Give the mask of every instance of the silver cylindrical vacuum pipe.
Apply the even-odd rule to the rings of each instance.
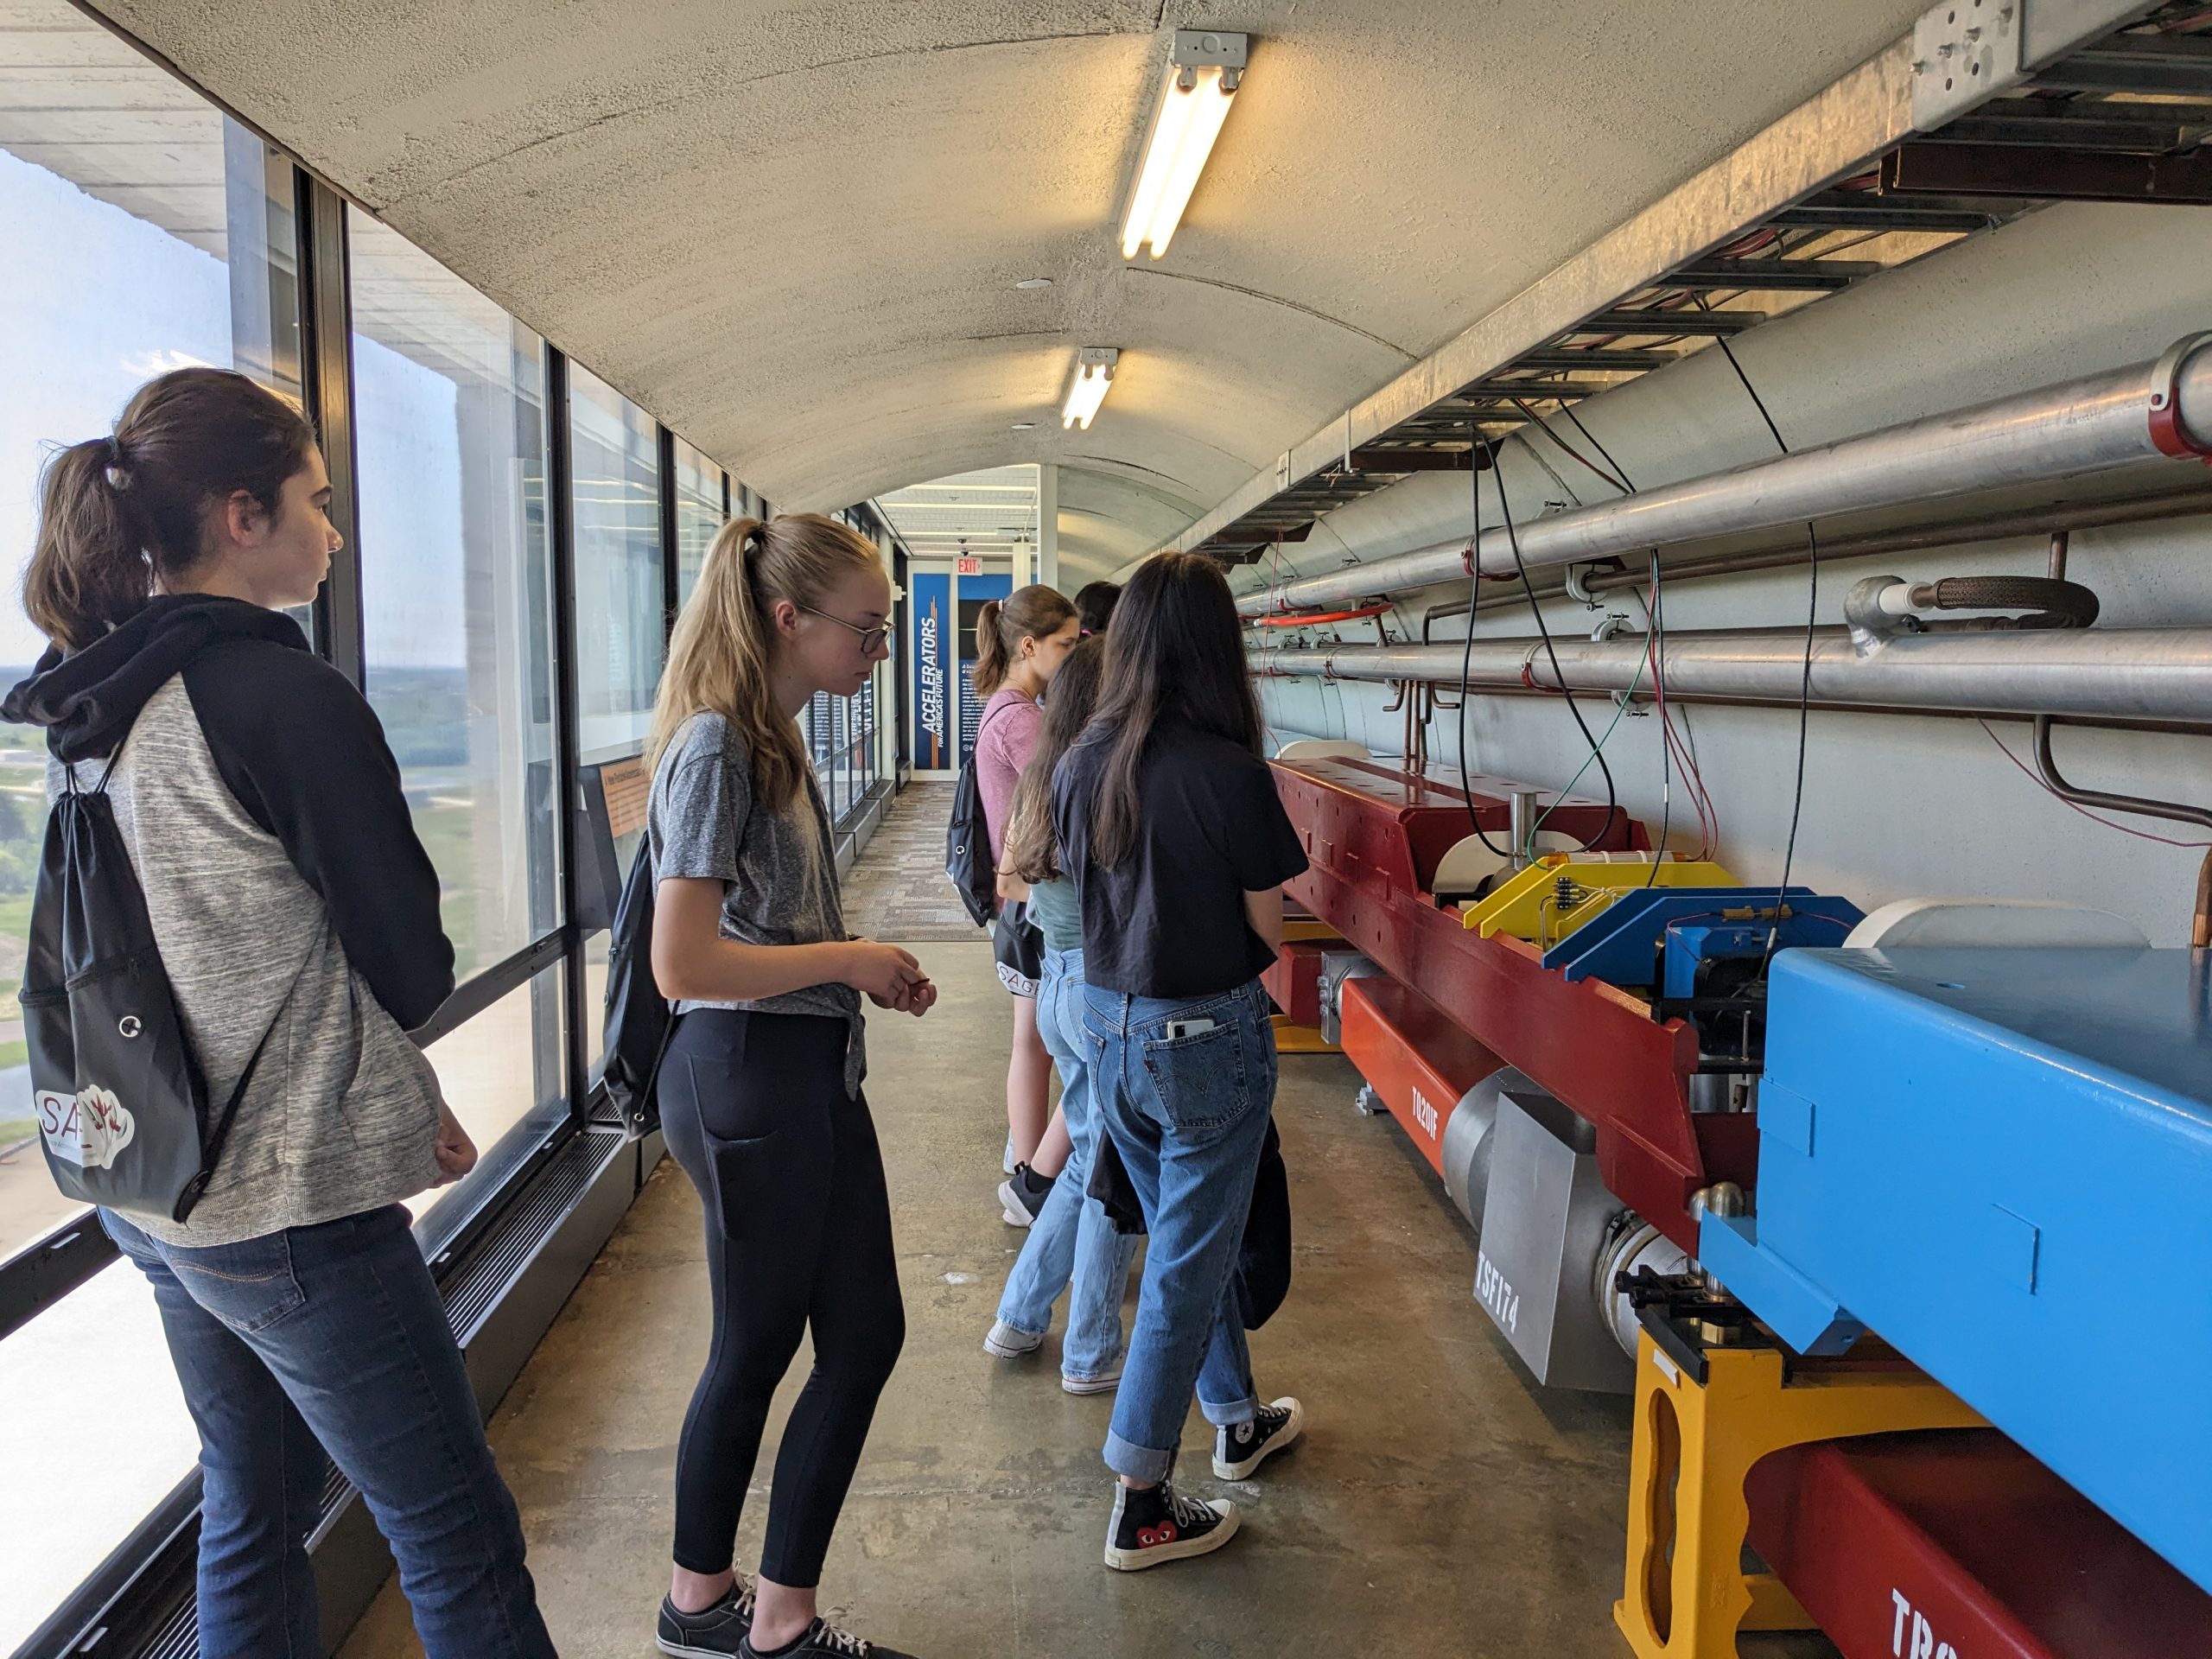
[[[1818,632],[1811,657],[1810,700],[1823,704],[2133,720],[2202,721],[2212,716],[2212,628],[2108,629],[1924,632],[1895,636],[1861,652],[1842,629]],[[1648,635],[1629,634],[1602,641],[1554,636],[1559,677],[1541,639],[1510,639],[1410,645],[1254,650],[1249,658],[1255,671],[1297,677],[1457,684],[1465,662],[1471,687],[1554,690],[1625,692],[1648,683]],[[1669,631],[1664,645],[1664,677],[1670,694],[1796,704],[1805,671],[1806,635],[1800,630],[1693,633]]]
[[[1524,867],[1528,861],[1528,849],[1535,835],[1538,815],[1539,791],[1534,789],[1515,788],[1510,791],[1510,831],[1512,862],[1516,868]]]
[[[1866,510],[2105,471],[2169,454],[2177,445],[2212,447],[2212,352],[2193,335],[2158,359],[1904,423],[1813,448],[1516,524],[1511,539],[1502,524],[1484,528],[1478,564],[1484,575],[1514,574],[1513,539],[1529,569],[1567,565]],[[1464,538],[1244,594],[1237,607],[1247,616],[1326,608],[1388,593],[1467,579],[1467,543]]]

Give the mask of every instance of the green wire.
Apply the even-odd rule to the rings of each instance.
[[[1573,790],[1599,756],[1619,724],[1640,685],[1644,668],[1648,664],[1649,652],[1639,656],[1635,675],[1626,693],[1618,699],[1615,715],[1587,756],[1565,787],[1555,795],[1554,803],[1539,816],[1530,828],[1528,839],[1521,850],[1524,860],[1532,864],[1535,861],[1534,842],[1546,820]]]

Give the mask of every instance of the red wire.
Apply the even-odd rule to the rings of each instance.
[[[2104,826],[2126,835],[2173,847],[2191,849],[2212,849],[2212,842],[2184,842],[2135,829],[2105,817],[2061,796],[2014,754],[1984,719],[1977,716],[1977,722],[2008,760],[2040,789],[2078,813]]]

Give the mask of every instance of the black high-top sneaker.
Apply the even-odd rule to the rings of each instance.
[[[697,1613],[685,1614],[676,1608],[671,1599],[664,1598],[658,1617],[656,1645],[661,1652],[684,1659],[726,1659],[739,1654],[750,1626],[754,1605],[754,1592],[741,1573],[724,1598]]]
[[[742,1659],[914,1659],[912,1656],[892,1649],[861,1637],[817,1618],[803,1637],[785,1647],[768,1649],[755,1649],[748,1637],[742,1649]]]
[[[1239,1518],[1236,1505],[1223,1500],[1192,1500],[1179,1495],[1169,1480],[1142,1491],[1117,1484],[1104,1554],[1105,1565],[1118,1571],[1135,1571],[1211,1552],[1222,1547],[1236,1532]]]
[[[1249,1478],[1269,1456],[1294,1444],[1303,1433],[1304,1408],[1295,1398],[1286,1396],[1258,1408],[1255,1417],[1249,1422],[1217,1428],[1212,1466],[1217,1478],[1226,1481]]]
[[[1039,1176],[1027,1163],[1020,1163],[997,1191],[1006,1224],[1025,1228],[1033,1224],[1052,1190],[1058,1177]]]

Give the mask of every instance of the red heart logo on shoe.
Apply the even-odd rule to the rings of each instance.
[[[1140,1547],[1147,1548],[1174,1541],[1179,1535],[1176,1525],[1171,1521],[1156,1529],[1139,1528],[1138,1537]]]

